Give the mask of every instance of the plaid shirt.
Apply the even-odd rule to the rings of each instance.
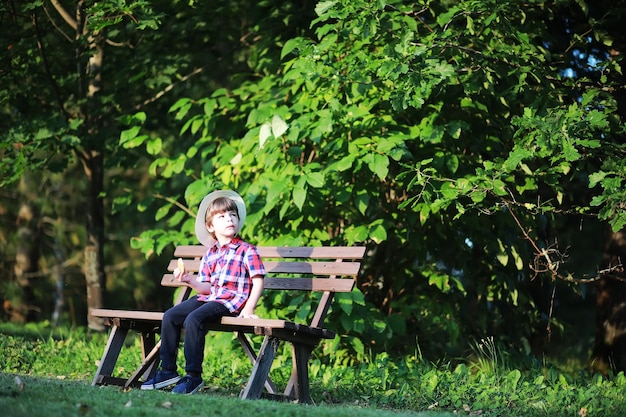
[[[200,294],[196,297],[201,301],[218,301],[227,307],[231,313],[238,313],[248,300],[252,286],[252,277],[257,276],[265,277],[266,271],[256,247],[236,237],[228,244],[220,247],[217,243],[208,249],[201,261],[199,273],[196,279],[201,282],[209,282],[212,286],[209,294]]]

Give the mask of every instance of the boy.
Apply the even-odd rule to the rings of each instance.
[[[204,386],[201,375],[206,332],[205,323],[216,322],[226,315],[238,315],[242,317],[254,317],[254,310],[263,290],[263,281],[266,271],[256,247],[242,240],[238,235],[245,220],[246,210],[243,200],[235,191],[221,190],[208,194],[202,201],[196,218],[195,229],[198,240],[209,248],[201,260],[198,276],[194,280],[186,271],[174,270],[175,277],[195,290],[197,295],[171,308],[164,313],[162,323],[160,357],[161,365],[154,377],[140,386],[142,390],[161,389],[177,383],[172,392],[182,394],[193,394]],[[186,375],[182,379],[177,372],[176,357],[182,328],[185,328],[184,341],[185,367]]]

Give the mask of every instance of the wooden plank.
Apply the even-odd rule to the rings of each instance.
[[[256,319],[225,316],[222,318],[221,323],[213,323],[206,325],[210,330],[231,331],[241,331],[247,333],[255,333],[256,328],[268,329],[268,334],[274,329],[279,329],[286,330],[284,334],[293,335],[301,334],[306,337],[313,337],[313,339],[328,338],[333,338],[334,334],[329,330],[278,319],[268,319],[260,318]],[[114,322],[127,321],[147,322],[160,324],[163,316],[162,312],[135,311],[129,310],[101,309],[93,309],[94,315],[110,319]],[[128,332],[127,326],[124,326]]]
[[[124,319],[155,322],[160,323],[162,320],[163,312],[144,311],[132,310],[103,309],[102,309],[92,309],[91,314],[96,317]]]
[[[289,322],[285,320],[274,319],[252,318],[243,318],[227,316],[223,316],[221,320],[221,324],[234,326],[241,327],[249,327],[251,328],[259,326],[265,327],[280,328],[290,327],[291,329]]]
[[[158,358],[161,343],[160,339],[147,354],[144,354],[142,363],[128,379],[124,385],[125,388],[132,387],[140,385],[139,381],[142,376],[147,380],[154,376],[156,369],[159,357]]]
[[[237,337],[243,350],[253,365],[256,361],[257,357],[256,353],[253,348],[250,341],[246,335],[242,332],[237,332]],[[265,383],[265,388],[268,393],[274,395],[279,395],[278,390],[269,376],[268,377]]]
[[[316,328],[301,324],[283,320],[265,319],[253,319],[234,317],[223,317],[220,323],[207,323],[205,327],[209,330],[240,332],[261,335],[271,335],[283,340],[292,341],[296,341],[308,344],[317,344],[320,339],[334,339],[335,333],[327,329],[320,328]]]
[[[365,253],[365,247],[353,246],[344,246],[304,247],[283,247],[257,246],[260,255],[265,258],[287,258],[350,259],[362,259]],[[207,252],[207,247],[200,245],[192,245],[190,246],[179,246],[175,249],[174,256],[185,258],[200,258]]]
[[[345,275],[354,276],[358,274],[361,264],[358,262],[336,262],[314,261],[263,261],[268,274],[300,274],[330,276],[341,276]],[[185,266],[185,270],[191,273],[197,273],[200,266],[200,261],[191,259],[182,259]],[[177,265],[177,259],[171,259],[166,270],[173,272]]]
[[[125,378],[109,376],[103,376],[105,375],[98,377],[97,383],[91,385],[113,385],[117,386],[124,387],[127,381],[127,379]]]
[[[314,291],[319,291],[348,292],[352,291],[355,285],[355,281],[351,279],[317,278],[264,278],[264,289],[273,290],[291,290]]]
[[[258,327],[255,330],[256,334],[263,335],[270,335],[286,341],[314,346],[318,344],[321,339],[332,339],[335,337],[335,333],[327,329],[321,329],[309,327],[302,328],[302,327],[295,331],[284,328]]]
[[[353,290],[355,283],[353,279],[316,278],[271,278],[269,277],[264,279],[264,290],[290,290],[313,291],[320,291],[349,292]],[[173,274],[165,274],[161,282],[161,286],[172,287],[180,287],[185,285],[174,278]]]
[[[259,246],[258,249],[262,257],[271,258],[312,258],[345,259],[362,259],[365,253],[365,247],[349,246],[328,246],[306,247],[279,247]]]
[[[312,351],[311,347],[297,343],[293,343],[292,347],[293,363],[293,372],[285,392],[285,396],[291,396],[293,391],[295,391],[295,398],[299,400],[302,403],[312,403],[309,390],[309,385],[308,362]]]
[[[325,291],[322,296],[319,302],[313,318],[311,322],[311,326],[316,327],[323,327],[326,317],[334,296],[333,292],[329,291]]]
[[[100,383],[103,377],[107,377],[111,376],[120,353],[121,349],[124,345],[124,342],[128,333],[129,329],[124,329],[115,327],[112,328],[106,345],[92,384],[94,386]]]
[[[253,369],[245,389],[241,395],[241,399],[258,399],[260,398],[272,364],[276,355],[280,342],[280,340],[273,337],[266,336],[263,342],[258,356],[254,364]]]

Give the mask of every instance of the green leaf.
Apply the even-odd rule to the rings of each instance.
[[[452,174],[456,173],[460,165],[458,156],[454,154],[450,154],[449,156],[448,154],[445,160],[446,166],[450,173]]]
[[[479,190],[472,192],[470,195],[472,202],[477,203],[481,203],[486,197],[486,192],[481,190]]]
[[[377,332],[377,333],[381,333],[385,331],[388,327],[387,323],[385,321],[381,320],[374,320],[373,323],[371,323],[373,327],[373,330]]]
[[[126,147],[134,147],[136,146],[131,146],[127,144],[127,143],[137,137],[137,135],[141,128],[141,126],[134,126],[126,130],[123,130],[120,135],[120,144]]]
[[[449,182],[445,182],[447,183],[442,184],[441,189],[440,189],[442,194],[446,199],[453,200],[457,198],[459,193],[459,192],[456,188],[454,183]]]
[[[385,179],[388,173],[389,159],[388,157],[380,154],[370,154],[366,155],[364,159],[368,161],[368,166],[370,170],[378,176],[381,180]]]
[[[340,293],[336,293],[335,296],[336,301],[343,312],[349,315],[352,313],[353,309],[353,303],[352,298],[348,295],[350,294]]]
[[[387,239],[387,232],[382,223],[384,221],[381,219],[379,219],[370,224],[369,231],[369,236],[375,243],[379,244]]]
[[[293,201],[296,206],[301,212],[303,206],[306,199],[306,195],[307,193],[306,188],[296,187],[294,187],[292,195],[293,195]]]
[[[298,38],[293,38],[286,41],[282,49],[280,57],[282,59],[287,55],[297,48],[301,45],[302,40]]]
[[[527,158],[532,156],[531,152],[525,149],[515,148],[508,156],[508,157],[502,166],[505,172],[511,172],[517,169],[518,165],[520,165],[523,160]]]
[[[590,174],[589,179],[589,183],[588,187],[591,188],[595,187],[598,183],[602,182],[602,180],[607,176],[607,172],[599,171],[594,173]]]
[[[369,231],[367,227],[363,225],[358,226],[351,226],[346,229],[345,233],[345,237],[349,245],[353,245],[359,243],[366,242],[369,236]]]
[[[503,181],[499,179],[495,179],[493,182],[493,190],[496,195],[500,196],[504,196],[508,194],[507,190],[506,189],[506,185]]]
[[[315,9],[315,13],[320,17],[326,14],[337,2],[337,0],[331,0],[329,1],[321,1],[316,4]]]
[[[161,220],[166,216],[167,216],[170,211],[172,207],[172,205],[170,204],[166,204],[164,205],[158,209],[155,215],[155,220],[157,221]]]
[[[436,20],[438,25],[442,27],[446,25],[453,19],[455,14],[459,11],[459,7],[455,6],[449,9],[445,12],[438,15]]]
[[[335,169],[340,172],[342,172],[352,168],[353,162],[354,164],[355,156],[353,155],[348,155],[342,158],[334,164],[334,169]]]
[[[175,103],[175,105],[169,110],[172,112],[175,110],[177,110],[175,117],[176,120],[182,120],[187,114],[192,107],[193,104],[191,100],[187,99],[182,99]]]
[[[146,148],[148,154],[152,155],[156,155],[161,152],[162,146],[162,140],[159,138],[154,138],[156,139],[152,139],[148,140]]]
[[[309,185],[315,188],[319,188],[323,187],[325,182],[324,179],[324,175],[320,172],[311,172],[306,174],[306,180]]]
[[[566,161],[574,161],[579,160],[581,156],[577,149],[575,147],[569,140],[565,139],[564,139],[562,143],[563,149],[563,154],[565,158]]]
[[[354,198],[354,203],[357,209],[361,214],[365,215],[367,209],[369,205],[370,199],[370,193],[369,193],[365,190],[360,190]]]
[[[355,352],[361,357],[365,354],[365,350],[363,342],[358,338],[356,337],[350,337],[350,343]]]

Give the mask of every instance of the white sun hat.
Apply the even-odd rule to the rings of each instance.
[[[244,224],[246,217],[246,209],[245,204],[241,196],[233,190],[218,190],[213,192],[212,192],[203,198],[196,216],[195,227],[196,236],[200,243],[207,247],[212,246],[215,242],[215,240],[207,229],[206,222],[206,214],[208,209],[213,201],[218,198],[223,197],[229,198],[235,202],[237,206],[239,218],[239,226],[237,232],[238,234],[240,232]]]

